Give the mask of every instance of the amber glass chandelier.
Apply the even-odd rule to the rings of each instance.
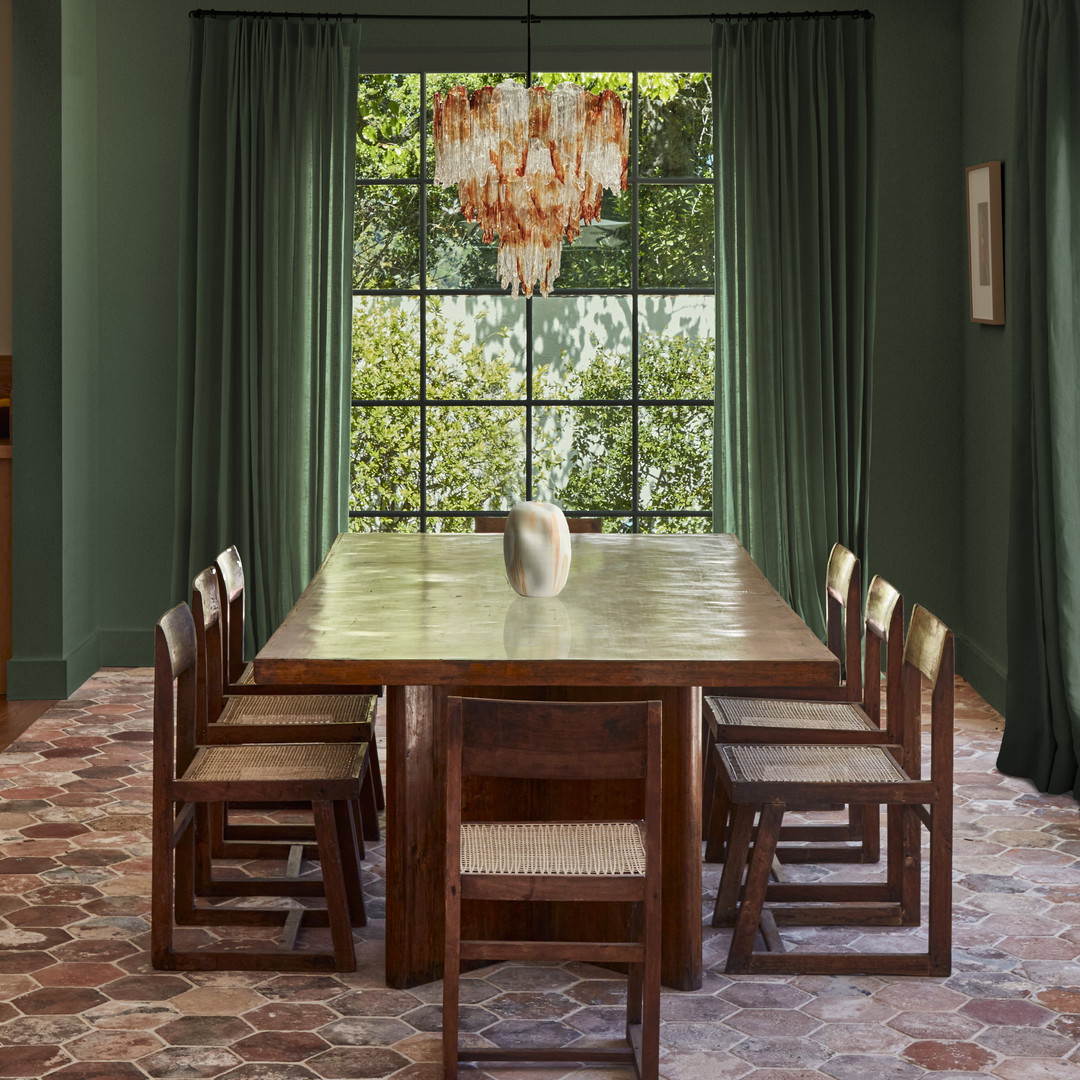
[[[573,242],[583,225],[599,220],[604,188],[614,193],[627,189],[628,109],[611,89],[596,95],[568,82],[551,90],[507,80],[495,86],[486,86],[471,92],[459,84],[444,96],[434,94],[435,182],[445,185],[457,184],[461,210],[467,221],[479,223],[485,243],[498,237],[498,271],[501,284],[531,297],[537,284],[546,297],[561,269],[561,241]],[[529,1],[529,70],[531,75],[531,5]]]

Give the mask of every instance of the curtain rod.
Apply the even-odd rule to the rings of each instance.
[[[551,15],[547,16],[491,15],[400,14],[339,12],[220,11],[212,9],[196,9],[189,12],[189,18],[237,18],[242,17],[312,19],[327,20],[332,19],[418,21],[516,21],[524,23],[539,23],[545,21],[630,21],[707,19],[713,22],[720,20],[728,21],[787,20],[798,18],[811,19],[850,17],[854,19],[874,19],[874,13],[868,10],[850,10],[783,12],[715,13],[655,15]]]

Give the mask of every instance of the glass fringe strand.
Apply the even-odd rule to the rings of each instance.
[[[573,242],[583,225],[599,220],[603,189],[616,193],[627,188],[628,112],[618,95],[607,89],[597,96],[571,83],[563,83],[551,90],[507,80],[493,87],[485,86],[470,94],[463,85],[434,96],[435,182],[445,185],[457,184],[462,215],[480,225],[485,243],[498,236],[498,275],[503,286],[531,297],[535,284],[546,297],[561,269],[561,241]]]

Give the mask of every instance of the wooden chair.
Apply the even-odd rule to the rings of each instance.
[[[155,628],[155,652],[152,858],[151,959],[154,968],[176,970],[222,970],[352,971],[357,967],[351,927],[366,925],[353,807],[359,798],[368,763],[365,743],[200,746],[196,736],[199,687],[195,622],[186,603],[166,612]],[[228,882],[230,897],[278,895],[286,899],[324,897],[325,909],[308,908],[293,900],[290,908],[236,907],[204,903],[196,889],[208,857],[205,805],[255,798],[277,800],[302,800],[310,805],[314,818],[315,852],[320,864],[321,881],[288,879],[239,879]],[[216,947],[178,949],[173,939],[177,925],[211,927],[227,933]],[[331,951],[305,952],[293,949],[302,922],[330,927]],[[230,939],[227,927],[279,925],[283,928],[281,948],[253,945],[250,930]]]
[[[337,694],[287,695],[240,695],[226,698],[223,674],[223,626],[220,577],[216,564],[201,571],[193,581],[192,602],[200,664],[197,741],[215,745],[246,743],[361,743],[369,747],[373,743],[376,700],[372,695]],[[315,837],[309,825],[234,824],[229,821],[228,804],[212,809],[214,854],[220,857],[246,858],[289,857],[279,849],[281,844],[310,843]],[[376,789],[370,766],[365,772],[360,808],[363,840],[380,840]]]
[[[603,521],[601,517],[566,517],[568,528],[571,533],[601,533]],[[478,533],[505,533],[506,515],[501,516],[474,516],[474,531]]]
[[[831,550],[827,566],[825,586],[827,645],[841,662],[843,678],[837,686],[825,688],[731,687],[704,689],[705,699],[767,698],[773,701],[810,699],[816,702],[859,702],[864,699],[860,560],[847,548],[836,542]],[[860,810],[849,810],[847,823],[813,826],[813,834],[804,831],[797,834],[802,840],[833,841],[837,846],[831,848],[832,861],[876,862],[881,855],[876,826],[868,832],[864,827],[871,821],[870,813]],[[727,738],[721,730],[724,715],[706,706],[702,709],[703,744],[703,828],[706,839],[705,861],[721,861],[722,842],[709,818],[716,790],[716,777],[711,745],[718,740]],[[804,848],[784,844],[777,853],[780,861],[804,861]],[[740,741],[756,741],[754,732],[748,729],[740,732]],[[878,672],[874,676],[875,688],[881,677]],[[810,829],[809,825],[791,828]]]
[[[446,1080],[457,1080],[459,1061],[532,1061],[625,1063],[634,1065],[641,1080],[654,1080],[658,1077],[660,941],[660,702],[607,703],[543,702],[449,698],[448,732],[444,998],[443,1003],[443,1072]],[[489,961],[625,963],[629,964],[625,1048],[460,1048],[458,1041],[459,972],[462,961]],[[630,821],[552,822],[462,822],[462,787],[476,777],[553,780],[643,780],[642,819]],[[461,940],[461,902],[475,899],[631,903],[630,929],[624,941]]]
[[[951,971],[951,883],[954,663],[952,634],[935,616],[915,605],[904,653],[901,689],[901,741],[899,745],[715,744],[720,780],[732,808],[728,851],[713,917],[713,925],[735,924],[726,967],[728,973],[790,973],[948,976]],[[821,805],[839,800],[849,804],[877,803],[896,808],[899,843],[889,848],[885,882],[770,884],[769,875],[786,808]],[[920,822],[929,832],[928,944],[925,952],[880,951],[881,937],[875,952],[785,952],[774,925],[785,921],[813,925],[918,925],[920,920],[921,869]],[[930,682],[930,776],[923,779],[919,734],[923,677]],[[753,951],[759,926],[771,951]],[[747,880],[739,895],[744,867]]]
[[[221,552],[214,561],[219,574],[223,653],[223,692],[226,697],[244,695],[261,696],[301,695],[308,696],[319,694],[377,696],[382,694],[383,686],[371,685],[329,684],[257,683],[254,678],[253,665],[244,661],[245,614],[245,579],[242,560],[234,544]],[[376,740],[373,736],[368,739],[370,772],[374,786],[378,811],[386,808]]]
[[[897,590],[880,576],[875,576],[868,591],[865,620],[865,651],[862,704],[832,701],[706,696],[705,705],[717,741],[745,743],[835,743],[863,744],[901,741],[900,675],[903,656],[903,599]],[[777,855],[781,862],[877,862],[880,856],[880,820],[877,806],[850,807],[848,824],[814,824],[785,826]],[[712,784],[711,809],[706,831],[706,861],[721,861],[727,809],[720,786]],[[883,647],[886,659],[886,729],[881,728],[881,664]],[[782,841],[800,841],[799,847]],[[853,837],[851,823],[858,825]]]

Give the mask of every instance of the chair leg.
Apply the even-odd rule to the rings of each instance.
[[[375,795],[375,804],[378,811],[385,811],[385,798],[378,753],[374,731],[372,731],[368,744],[368,753],[371,774]]]
[[[354,801],[334,803],[335,825],[339,837],[349,909],[350,923],[353,927],[363,927],[367,923],[361,880],[362,840],[356,827],[357,815]]]
[[[704,714],[703,707],[702,726],[702,765],[703,769],[702,790],[702,827],[704,835],[708,838],[712,805],[717,785],[717,768],[714,756],[716,737],[708,720]]]
[[[754,941],[761,924],[761,918],[780,827],[783,819],[784,807],[782,803],[768,803],[761,807],[756,836],[746,876],[746,882],[736,918],[725,971],[729,973],[748,973],[751,969],[751,959]]]
[[[880,861],[881,850],[880,843],[880,807],[874,804],[861,804],[848,807],[849,818],[853,827],[857,827],[859,835],[852,838],[861,840],[862,861],[866,863],[876,863]]]
[[[172,939],[175,912],[175,881],[174,877],[175,855],[172,832],[173,826],[173,809],[170,805],[168,814],[156,813],[152,828],[152,857],[151,872],[152,884],[151,907],[151,965],[158,969],[171,969]]]
[[[939,803],[930,808],[930,845],[927,930],[928,938],[928,975],[940,977],[951,975],[952,905],[952,807]]]
[[[334,803],[320,800],[312,804],[328,918],[337,971],[355,971],[356,959],[352,933],[349,899]]]
[[[661,977],[661,921],[659,897],[645,903],[645,929],[644,936],[645,958],[642,977],[641,1038],[638,1064],[640,1080],[658,1080],[659,1072],[660,987]]]
[[[378,792],[375,785],[373,769],[371,768],[370,751],[373,744],[369,742],[368,747],[369,760],[367,768],[361,782],[360,803],[360,813],[362,825],[362,836],[365,841],[376,843],[381,839],[380,828],[378,818]]]
[[[921,919],[920,901],[921,891],[921,833],[920,824],[915,807],[904,805],[896,807],[899,824],[899,899],[901,914],[901,925],[918,926]],[[950,844],[951,838],[932,836],[932,842]]]
[[[626,1013],[627,1040],[631,1039],[630,1029],[632,1025],[640,1025],[642,1021],[642,1014],[644,998],[644,978],[645,974],[643,962],[628,963]],[[632,905],[630,921],[630,935],[628,940],[639,940],[644,943],[646,934],[644,902],[639,900]]]
[[[196,900],[211,878],[210,841],[204,805],[200,804],[190,807],[191,814],[178,836],[174,836],[170,862],[172,896],[171,915],[172,925],[191,925],[195,923]]]
[[[748,804],[739,804],[732,807],[728,831],[727,856],[725,860],[712,919],[712,926],[731,925],[736,916],[743,876],[754,826],[755,807]]]
[[[444,957],[442,1021],[442,1055],[444,1080],[458,1080],[458,1030],[459,1022],[461,913],[460,908],[460,882],[457,888],[448,889],[445,906]]]

